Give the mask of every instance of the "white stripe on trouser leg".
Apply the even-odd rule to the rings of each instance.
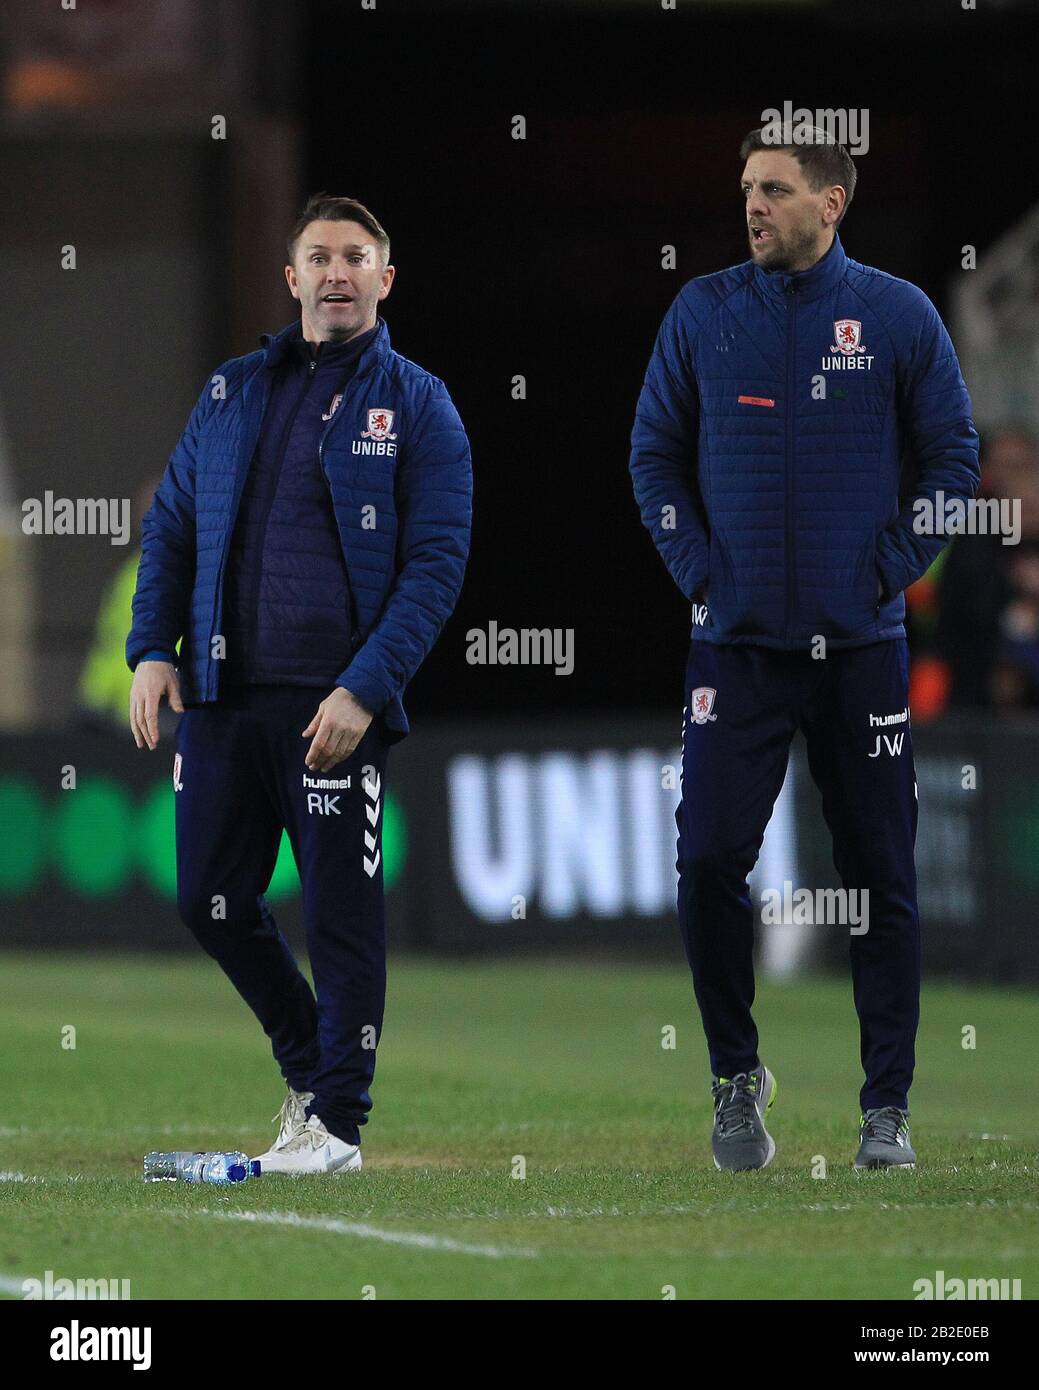
[[[368,877],[373,877],[380,863],[381,852],[378,848],[378,836],[375,830],[378,820],[381,807],[381,777],[376,773],[373,781],[365,777],[362,784],[366,798],[365,811],[368,822],[373,829],[364,831],[365,854],[363,856],[363,868]]]

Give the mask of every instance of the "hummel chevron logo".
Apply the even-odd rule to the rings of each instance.
[[[363,867],[367,876],[373,877],[381,861],[381,852],[378,848],[378,836],[375,829],[381,808],[381,777],[376,773],[374,779],[367,775],[363,778],[362,785],[366,797],[365,812],[371,830],[365,829],[364,834],[365,853],[363,857]]]

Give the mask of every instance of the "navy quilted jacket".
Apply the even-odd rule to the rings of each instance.
[[[692,280],[678,293],[661,326],[636,410],[630,467],[641,516],[678,587],[693,606],[693,636],[714,643],[747,643],[782,649],[806,648],[820,635],[837,648],[904,636],[904,589],[923,574],[947,541],[941,534],[917,534],[913,502],[918,497],[972,498],[979,482],[978,443],[967,392],[951,341],[933,305],[917,287],[847,258],[837,237],[828,253],[807,272],[768,274],[750,262]]]
[[[354,654],[336,681],[382,718],[398,738],[409,732],[401,695],[457,602],[468,552],[471,517],[472,472],[468,440],[443,382],[392,350],[384,320],[364,353],[320,441],[320,462],[330,490],[354,605]],[[177,663],[184,703],[206,703],[218,699],[222,661],[217,657],[228,546],[273,374],[297,325],[262,339],[262,349],[224,363],[207,382],[172,456],[143,525],[143,543],[126,657],[131,670],[145,656]]]

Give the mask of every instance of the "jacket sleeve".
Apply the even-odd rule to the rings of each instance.
[[[903,501],[897,519],[878,536],[876,562],[884,599],[892,598],[923,575],[946,544],[950,536],[935,533],[935,493],[942,492],[946,503],[950,498],[972,499],[980,482],[978,437],[971,415],[971,404],[952,342],[934,306],[924,294],[912,286],[919,310],[907,349],[899,364],[904,448],[914,463],[916,475],[913,494]],[[926,513],[916,505],[924,498],[929,503]],[[922,524],[921,517],[930,517],[928,524]]]
[[[699,401],[681,294],[673,302],[661,325],[637,404],[629,468],[642,519],[675,582],[688,601],[694,601],[707,578],[709,542],[706,515],[696,478]]]
[[[142,659],[162,659],[177,665],[177,644],[186,631],[190,599],[194,583],[196,555],[195,474],[200,424],[211,403],[208,382],[173,452],[151,505],[142,522],[142,546],[132,607],[132,626],[126,644],[126,661],[132,671]]]
[[[378,714],[405,687],[434,644],[460,593],[469,548],[472,502],[472,470],[469,444],[461,421],[443,383],[436,379],[399,463],[396,486],[398,571],[393,588],[375,625],[335,684],[349,690],[370,712]]]

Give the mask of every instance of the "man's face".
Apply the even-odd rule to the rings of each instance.
[[[780,149],[751,152],[740,180],[744,195],[751,257],[764,270],[790,273],[807,269],[818,261],[829,249],[835,225],[845,201],[844,190],[839,186],[813,192],[794,154]]]
[[[382,267],[379,247],[367,229],[353,221],[316,220],[308,224],[297,240],[293,265],[286,266],[285,273],[290,292],[300,302],[303,337],[310,342],[343,342],[373,327],[376,322],[378,302],[388,295],[394,276],[394,266]]]

